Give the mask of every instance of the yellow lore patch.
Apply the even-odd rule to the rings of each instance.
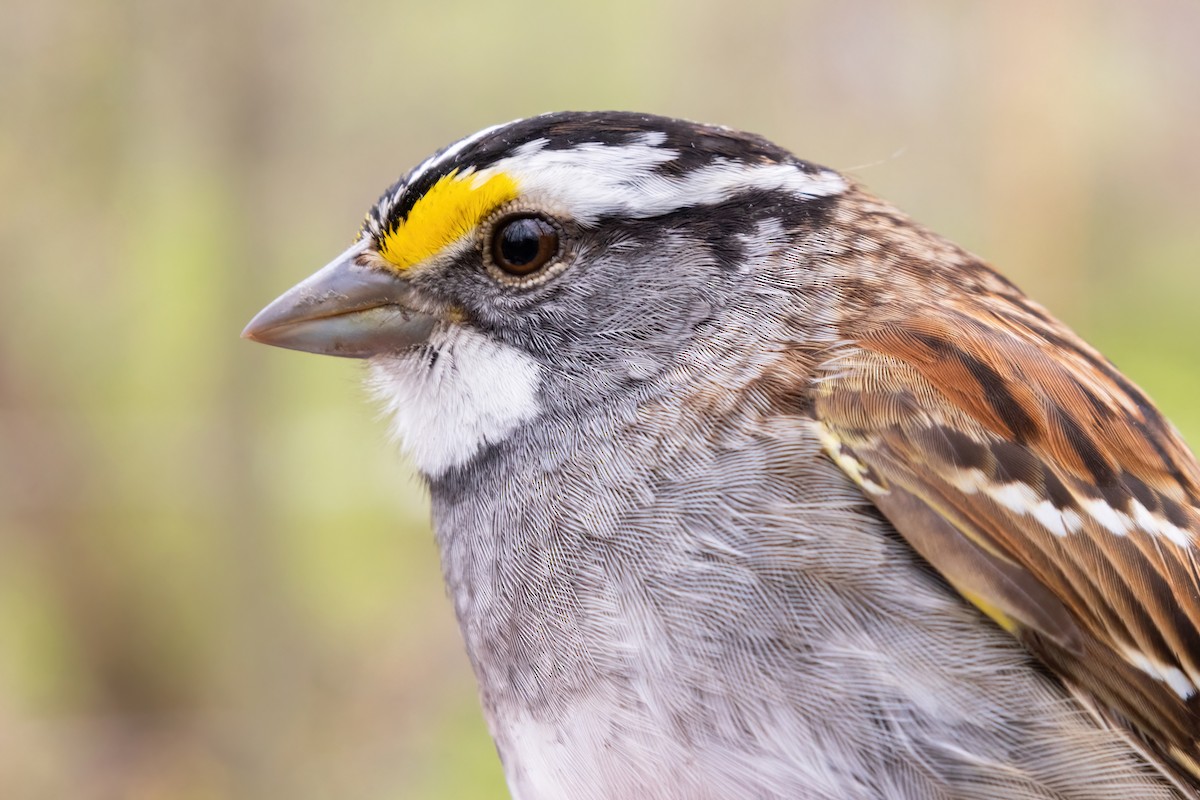
[[[500,205],[517,198],[517,182],[507,174],[497,173],[483,180],[480,174],[459,175],[456,169],[439,180],[415,203],[405,219],[383,236],[380,249],[381,256],[398,270],[406,270],[432,256],[459,239],[472,233],[480,221]]]

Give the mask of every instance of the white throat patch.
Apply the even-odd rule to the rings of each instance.
[[[368,385],[373,395],[384,404],[384,411],[391,419],[392,431],[403,451],[427,478],[437,478],[450,469],[465,464],[486,446],[504,440],[515,428],[539,414],[537,395],[542,370],[533,359],[516,349],[474,331],[455,325],[442,325],[430,336],[429,347],[407,353],[371,358]]]

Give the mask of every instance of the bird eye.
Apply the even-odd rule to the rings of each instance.
[[[521,215],[502,220],[494,229],[491,246],[492,262],[502,271],[517,276],[529,275],[550,263],[559,252],[560,246],[558,229],[545,218],[534,215]]]

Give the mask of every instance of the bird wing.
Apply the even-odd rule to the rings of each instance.
[[[880,321],[846,335],[844,349],[826,362],[814,385],[814,416],[828,455],[857,483],[908,542],[964,596],[1021,640],[1072,688],[1200,784],[1200,577],[1196,563],[1200,537],[1200,468],[1178,434],[1139,390],[1094,350],[1037,305],[1016,296],[971,308],[940,307],[924,316]]]

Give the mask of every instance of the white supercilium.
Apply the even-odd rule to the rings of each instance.
[[[805,199],[839,194],[848,187],[843,177],[832,171],[809,172],[793,164],[752,164],[721,160],[674,176],[657,168],[678,158],[679,151],[643,143],[616,145],[585,143],[564,150],[545,150],[546,140],[538,139],[519,146],[514,154],[479,172],[474,180],[480,184],[499,172],[516,178],[523,199],[558,207],[582,224],[591,224],[603,216],[615,214],[633,218],[645,218],[681,209],[718,203],[746,190],[783,191]]]

